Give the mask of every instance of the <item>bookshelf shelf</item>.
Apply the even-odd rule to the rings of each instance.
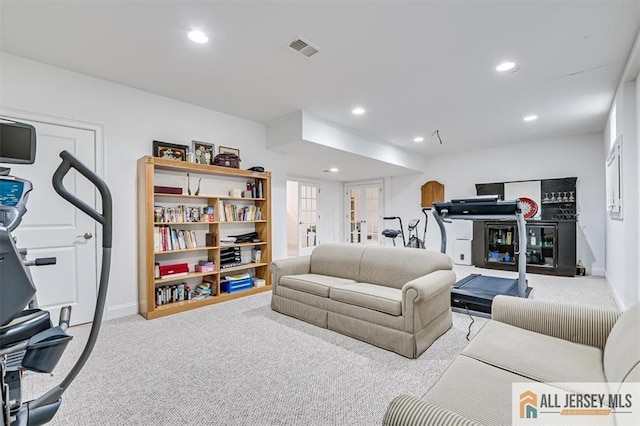
[[[228,293],[224,292],[218,295],[198,300],[193,300],[174,302],[159,306],[147,314],[146,319],[152,319],[202,307],[217,303],[223,302],[271,290],[271,286],[266,286],[264,287],[254,287],[250,289],[235,293]]]
[[[159,255],[176,253],[191,252],[210,250],[218,249],[220,247],[218,246],[202,246],[198,247],[185,249],[173,250],[162,251],[158,251],[154,252],[155,255]]]
[[[217,272],[208,272],[204,273],[196,272],[192,272],[185,275],[168,276],[164,278],[154,279],[154,284],[164,284],[187,280],[189,279],[196,278],[213,275],[217,274]]]
[[[154,226],[162,226],[183,225],[202,225],[209,224],[218,223],[217,221],[209,222],[201,221],[195,222],[191,221],[193,222],[153,222]]]
[[[248,220],[246,221],[222,221],[218,223],[223,224],[229,224],[248,223],[266,223],[269,221],[265,220]]]
[[[271,173],[251,171],[175,161],[148,156],[143,156],[137,161],[138,200],[139,313],[147,319],[152,319],[253,294],[271,290],[269,266],[271,259],[271,224],[270,220],[271,190]],[[221,292],[220,279],[230,272],[251,271],[255,277],[263,279],[267,285],[232,294]],[[158,302],[159,290],[178,286],[184,282],[193,290],[204,281],[210,285],[215,295],[204,299],[171,301],[164,298]],[[260,249],[260,263],[249,263],[221,269],[221,251],[226,251],[230,248],[241,250],[244,258],[245,250]],[[245,224],[262,241],[224,245],[219,244],[220,238],[234,228],[221,226],[221,224]],[[193,185],[194,178],[201,179],[206,195],[170,194],[153,192],[156,185],[182,187],[186,173],[190,173]],[[163,217],[166,212],[175,212],[171,208],[182,209],[185,218],[196,217],[198,207],[202,213],[207,205],[214,208],[212,216],[203,216],[214,221],[192,221],[158,222],[156,218]],[[155,280],[155,263],[161,266],[186,262],[189,273]],[[248,183],[260,188],[262,197],[243,198],[211,194],[215,193],[222,194],[238,188],[245,188]],[[232,203],[234,218],[237,211],[243,213],[238,217],[262,217],[258,220],[237,221],[220,221],[220,208]],[[194,272],[194,265],[199,259],[215,263],[215,272]],[[167,247],[186,247],[182,241],[179,227],[185,227],[184,234],[194,235],[187,246],[208,243],[201,246],[166,250]],[[172,232],[178,232],[178,237],[171,236]],[[183,219],[183,215],[176,215],[178,219]],[[159,216],[154,215],[159,208]]]
[[[223,275],[229,272],[240,271],[248,269],[266,266],[268,266],[268,263],[260,262],[262,263],[251,263],[222,269],[219,271],[221,275]]]

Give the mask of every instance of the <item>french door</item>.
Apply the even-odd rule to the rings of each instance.
[[[299,230],[298,234],[299,238],[299,255],[309,255],[319,243],[318,234],[318,200],[319,190],[318,185],[312,183],[302,182],[298,182],[298,220]]]
[[[345,241],[349,243],[366,244],[375,245],[380,244],[380,230],[382,221],[383,203],[383,188],[382,181],[357,184],[349,184],[345,185],[345,189],[346,227],[347,233]]]

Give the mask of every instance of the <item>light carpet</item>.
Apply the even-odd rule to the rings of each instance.
[[[61,408],[51,425],[301,425],[379,425],[388,404],[398,394],[419,396],[425,393],[465,345],[470,318],[463,314],[454,313],[454,326],[417,359],[413,360],[342,335],[271,311],[269,292],[150,321],[134,316],[105,322],[93,354],[82,372],[64,395]],[[529,274],[529,282],[535,289],[531,297],[615,307],[605,280],[595,277],[563,278]],[[53,376],[28,372],[23,382],[26,399],[37,396],[59,382],[77,359],[87,338],[89,326],[71,327],[74,337]],[[471,271],[510,277],[514,274],[455,267],[459,279]],[[487,320],[476,317],[472,329],[472,337]]]

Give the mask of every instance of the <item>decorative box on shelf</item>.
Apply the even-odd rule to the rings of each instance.
[[[164,265],[160,266],[160,276],[163,278],[174,277],[183,275],[187,275],[189,271],[188,263],[178,263],[176,264]]]
[[[253,288],[253,281],[252,277],[245,273],[243,278],[225,277],[225,280],[221,282],[222,291],[229,293],[233,293]]]

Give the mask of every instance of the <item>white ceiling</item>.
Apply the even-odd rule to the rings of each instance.
[[[74,2],[2,1],[0,47],[3,51],[252,120],[265,123],[301,109],[338,124],[427,156],[438,154],[602,130],[615,88],[640,26],[640,1],[508,1],[317,2],[309,1],[287,2],[255,1],[242,2],[104,1]],[[300,35],[321,49],[318,54],[308,59],[288,48],[288,43]],[[186,38],[186,31],[198,27],[209,35],[210,43],[197,46]],[[519,72],[496,73],[494,66],[506,59],[517,61]],[[356,117],[349,112],[356,104],[368,110],[364,116]],[[524,123],[522,117],[533,112],[541,117],[536,122]],[[438,128],[444,144],[429,136]],[[412,141],[415,135],[424,135],[425,141],[419,144]]]

